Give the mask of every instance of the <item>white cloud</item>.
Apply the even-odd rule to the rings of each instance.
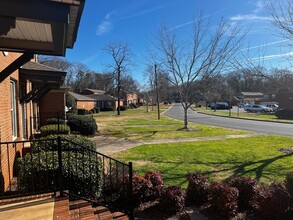
[[[240,50],[243,51],[254,49],[260,48],[272,45],[279,44],[289,41],[287,38],[286,40],[284,40],[276,41],[260,45],[255,46],[242,49]]]
[[[277,54],[264,56],[258,57],[256,57],[252,59],[253,61],[256,60],[263,60],[263,61],[275,59],[279,58],[283,58],[293,56],[293,52],[286,52],[288,53]]]
[[[190,25],[194,23],[194,20],[190,21],[174,26],[169,29],[169,31],[170,31],[180,28]],[[217,11],[211,14],[205,15],[204,14],[203,18],[208,18],[215,15],[223,12],[224,11],[226,10],[220,10],[218,11]]]
[[[253,10],[254,13],[258,13],[259,12],[265,7],[265,3],[261,0],[259,0],[255,2],[256,9]]]
[[[99,37],[100,36],[110,31],[113,27],[111,20],[111,16],[116,13],[116,10],[112,11],[106,14],[106,15],[102,21],[100,23],[97,28],[96,33]]]
[[[102,21],[98,26],[96,32],[97,35],[100,36],[108,32],[112,29],[112,23],[109,21]]]
[[[158,6],[152,9],[145,10],[131,15],[123,17],[122,20],[131,18],[147,14],[163,9],[169,6],[170,5],[160,5],[162,6]]]
[[[238,15],[230,17],[230,20],[235,21],[243,21],[247,20],[254,21],[258,20],[265,21],[269,21],[271,18],[267,16],[260,16],[253,14],[246,14],[244,15]]]

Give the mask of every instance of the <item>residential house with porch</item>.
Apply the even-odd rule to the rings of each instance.
[[[43,116],[43,121],[52,113],[65,114],[65,101],[64,94],[68,89],[61,86],[66,73],[37,63],[37,54],[60,56],[64,56],[67,48],[73,48],[77,35],[79,25],[84,6],[86,0],[31,0],[21,1],[1,0],[0,7],[0,134],[0,205],[15,203],[17,205],[3,208],[0,214],[0,218],[15,218],[11,215],[19,215],[22,209],[13,209],[20,204],[16,202],[28,200],[33,197],[44,198],[50,197],[53,211],[49,211],[49,218],[43,208],[34,208],[40,211],[37,216],[29,206],[36,206],[37,202],[32,203],[24,209],[31,219],[51,219],[68,219],[74,217],[81,220],[82,209],[77,204],[78,214],[70,212],[68,194],[72,198],[78,198],[87,203],[92,198],[93,202],[82,206],[87,207],[87,214],[92,207],[88,204],[97,204],[102,194],[105,206],[110,208],[112,194],[97,193],[94,199],[91,194],[72,194],[72,188],[76,187],[77,182],[67,179],[65,186],[65,173],[69,172],[70,159],[65,160],[66,155],[78,155],[78,152],[68,149],[65,153],[64,142],[74,144],[74,140],[66,140],[59,137],[55,140],[29,140],[37,123],[44,123],[30,118]],[[102,155],[97,152],[88,151],[85,147],[78,145],[78,149],[83,149],[84,154],[98,162],[102,160],[111,162],[112,158]],[[128,170],[129,177],[133,176],[131,164],[119,163],[124,174]],[[119,208],[115,210],[122,210],[132,218],[132,208]],[[105,175],[113,176],[105,167],[97,169]],[[95,219],[95,209],[89,213],[88,219]],[[22,160],[20,165],[18,158],[26,157],[30,160]],[[26,185],[24,180],[18,178],[22,171],[22,177],[28,181]],[[40,167],[41,160],[46,163],[46,167]],[[10,211],[6,216],[3,210]],[[48,169],[49,165],[53,166],[53,170]],[[58,144],[58,149],[54,147],[54,143]],[[101,192],[105,192],[105,188],[101,187]],[[90,182],[98,180],[86,179]],[[130,187],[125,187],[131,191]],[[131,204],[131,200],[126,204]]]

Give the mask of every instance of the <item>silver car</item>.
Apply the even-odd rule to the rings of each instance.
[[[263,105],[252,104],[254,105],[250,105],[246,106],[245,111],[250,112],[262,113],[273,112],[273,109],[268,107],[262,106]]]

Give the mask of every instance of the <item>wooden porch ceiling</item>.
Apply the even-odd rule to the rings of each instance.
[[[72,48],[76,40],[79,23],[84,6],[85,0],[37,0],[39,1],[31,0],[1,0],[0,5],[0,50],[18,52],[25,52],[29,51],[36,54],[57,55],[64,56],[67,48]]]

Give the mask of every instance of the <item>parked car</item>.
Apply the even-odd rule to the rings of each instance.
[[[267,105],[262,105],[266,107],[272,108],[274,112],[278,110],[279,106],[276,104],[265,104]]]
[[[245,111],[250,112],[264,113],[265,112],[273,112],[273,109],[265,106],[254,104],[253,105],[249,105],[245,106]]]
[[[240,103],[239,106],[239,108],[243,108],[248,104],[246,103]]]
[[[217,102],[216,104],[211,106],[211,109],[227,110],[231,109],[232,107],[233,106],[229,106],[229,104],[225,102]]]

